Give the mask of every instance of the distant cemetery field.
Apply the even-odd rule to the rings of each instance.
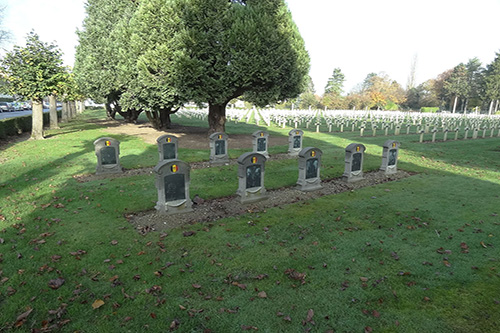
[[[149,129],[145,118],[134,126],[106,121],[104,110],[88,110],[56,129],[47,131],[45,140],[0,143],[0,330],[102,332],[125,331],[234,332],[245,331],[288,332],[496,332],[500,324],[500,170],[500,118],[496,116],[350,111],[227,110],[226,132],[208,136],[206,110],[183,110],[172,116],[174,128],[167,133]]]

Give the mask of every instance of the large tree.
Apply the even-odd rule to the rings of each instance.
[[[447,97],[451,98],[453,101],[452,113],[455,113],[459,97],[460,98],[464,98],[468,95],[470,88],[467,81],[467,70],[466,66],[462,63],[461,63],[454,68],[449,77],[444,83],[444,88],[446,92]]]
[[[124,107],[144,110],[149,120],[156,129],[170,128],[171,122],[170,115],[178,111],[185,100],[179,95],[175,86],[176,69],[174,65],[174,56],[177,49],[174,36],[179,18],[174,12],[173,1],[165,0],[152,0],[142,2],[130,21],[130,24],[122,26],[122,34],[128,37],[130,47],[121,53],[125,57],[133,59],[134,63],[126,67],[127,72],[121,74],[133,78],[122,96],[122,103]]]
[[[353,104],[355,98],[370,102],[367,106],[365,102],[361,103],[366,107],[374,109],[391,110],[397,108],[399,104],[406,102],[406,94],[400,84],[390,78],[387,74],[383,73],[376,74],[374,73],[369,73],[358,89],[349,99],[349,104]]]
[[[3,72],[7,79],[9,92],[14,95],[20,95],[32,101],[32,139],[43,139],[43,98],[52,94],[58,90],[60,83],[66,79],[66,71],[62,64],[61,52],[56,45],[42,42],[39,37],[35,32],[31,32],[27,35],[25,47],[15,46],[13,50],[7,53],[2,61],[2,66]]]
[[[88,0],[86,6],[87,15],[84,21],[82,30],[78,32],[79,42],[76,51],[74,71],[76,81],[82,93],[96,101],[101,101],[105,103],[108,117],[114,118],[117,112],[128,121],[136,121],[138,114],[134,109],[127,112],[123,111],[120,102],[121,95],[126,91],[130,78],[124,75],[134,58],[119,56],[129,48],[127,39],[122,33],[122,26],[128,22],[138,6],[137,1],[107,0]]]
[[[309,66],[309,57],[301,37],[284,0],[176,0],[174,13],[179,16],[174,37],[177,48],[174,64],[176,74],[174,81],[180,95],[199,103],[209,103],[209,132],[225,131],[225,109],[229,101],[242,95],[245,100],[261,106],[295,97],[305,88]]]
[[[491,64],[488,65],[486,71],[484,81],[484,88],[486,97],[489,101],[489,114],[492,114],[494,109],[495,111],[498,109],[498,105],[500,98],[500,53],[496,53],[496,57]]]
[[[466,111],[469,105],[472,107],[481,105],[480,97],[483,78],[484,69],[482,67],[481,61],[477,58],[472,58],[465,64],[467,75],[467,83],[468,87],[464,102],[463,109],[464,113]]]
[[[345,98],[342,96],[343,90],[343,86],[345,79],[345,75],[342,73],[340,68],[335,68],[332,75],[329,79],[325,87],[325,91],[322,100],[322,104],[326,107],[330,109],[342,109],[346,108]]]

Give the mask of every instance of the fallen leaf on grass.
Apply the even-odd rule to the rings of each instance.
[[[312,319],[314,315],[314,311],[313,309],[309,309],[307,314],[306,321],[307,322],[312,322]]]
[[[34,309],[30,308],[28,310],[17,317],[16,322],[14,326],[17,327],[23,326],[24,322],[33,310]]]
[[[202,286],[198,284],[192,284],[192,287],[196,289],[200,289]]]
[[[65,282],[66,281],[62,278],[58,278],[56,279],[50,280],[48,284],[49,287],[55,290],[61,287]]]
[[[258,328],[254,326],[241,325],[241,329],[244,330],[258,330]]]
[[[99,299],[98,299],[93,302],[92,307],[93,309],[97,309],[104,305],[105,303],[105,302]]]
[[[468,245],[464,242],[463,241],[460,245],[460,246],[462,250],[461,252],[464,253],[468,253],[469,251]]]
[[[258,293],[258,297],[261,298],[267,298],[267,293],[264,291],[262,291]]]
[[[481,247],[487,248],[487,245],[482,241],[479,243],[483,246]]]
[[[170,330],[175,330],[179,327],[180,323],[181,322],[177,319],[175,319],[171,322],[170,326]]]

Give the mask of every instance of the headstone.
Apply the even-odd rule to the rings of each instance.
[[[432,131],[432,142],[435,142],[437,129],[435,128],[433,128]]]
[[[210,138],[210,158],[209,160],[211,164],[217,165],[221,165],[229,162],[228,147],[228,134],[220,132],[217,132],[210,135],[209,140]]]
[[[154,172],[156,175],[156,185],[158,192],[158,200],[155,207],[158,212],[162,214],[174,214],[192,211],[192,202],[189,195],[190,175],[190,168],[188,164],[182,161],[174,159],[160,161],[156,167],[155,165]]]
[[[170,135],[164,135],[157,138],[158,149],[159,153],[159,161],[167,160],[172,159],[177,159],[178,157],[178,138],[174,136]]]
[[[95,151],[97,158],[96,174],[107,174],[120,173],[122,172],[122,168],[120,164],[119,156],[120,152],[119,148],[120,142],[112,138],[106,137],[97,139],[94,143]]]
[[[258,153],[263,155],[267,158],[269,158],[268,149],[268,143],[269,135],[267,132],[263,131],[257,131],[252,134],[253,140],[253,151],[254,153]]]
[[[264,184],[265,165],[266,157],[262,154],[253,152],[242,154],[238,159],[238,170],[239,186],[236,194],[240,196],[240,202],[244,204],[256,202],[267,199],[266,190]]]
[[[468,138],[469,127],[465,127],[464,140]]]
[[[444,130],[443,141],[447,141],[447,137],[449,130],[450,129],[446,128]]]
[[[305,191],[313,191],[321,188],[320,170],[321,166],[321,161],[322,151],[319,149],[311,147],[306,147],[300,151],[299,156],[299,174],[297,184],[298,189]]]
[[[343,176],[344,180],[348,182],[353,182],[358,181],[363,179],[363,167],[364,153],[366,149],[364,145],[355,143],[352,143],[345,148],[345,170]]]
[[[302,149],[303,137],[304,132],[298,129],[294,129],[289,132],[289,136],[288,141],[289,143],[288,154],[292,156],[297,156]]]
[[[400,143],[396,141],[392,140],[387,140],[383,146],[382,162],[380,170],[384,171],[386,175],[394,174],[397,173],[397,163]]]

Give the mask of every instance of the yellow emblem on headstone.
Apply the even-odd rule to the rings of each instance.
[[[264,136],[264,132],[261,132],[260,135],[262,138]]]
[[[256,164],[257,162],[257,157],[252,157],[251,162],[253,163],[251,164]]]
[[[170,143],[171,142],[171,138],[169,136],[167,139],[167,143]]]
[[[175,173],[178,171],[178,166],[174,164],[173,166],[172,164],[171,170],[174,174]]]
[[[394,148],[396,147],[396,143],[394,141],[392,144],[393,149]]]
[[[311,156],[314,157],[316,156],[316,152],[314,150],[311,152]]]
[[[106,142],[105,140],[105,145],[108,146],[110,146],[111,143],[108,139]]]
[[[361,151],[360,150],[360,146],[357,146],[356,149],[357,152]]]

